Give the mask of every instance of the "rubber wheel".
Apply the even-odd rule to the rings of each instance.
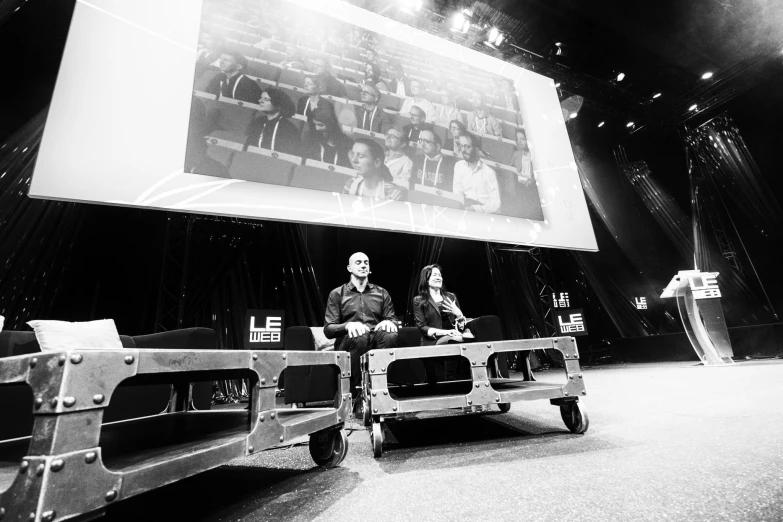
[[[497,405],[502,413],[506,413],[510,411],[511,407],[511,403],[501,403]]]
[[[381,457],[382,453],[383,439],[383,428],[381,423],[372,423],[372,427],[370,435],[370,438],[373,450],[373,454],[375,458]]]
[[[309,450],[312,458],[317,465],[323,468],[328,469],[338,466],[344,459],[347,454],[348,446],[348,442],[347,437],[344,431],[340,429],[333,429],[315,433],[310,435],[309,444]]]
[[[589,426],[589,419],[585,408],[582,403],[575,401],[571,401],[560,405],[561,416],[566,426],[572,433],[579,434],[585,433]]]
[[[370,407],[366,400],[362,400],[362,418],[364,427],[369,427],[372,423],[372,419],[370,411]]]

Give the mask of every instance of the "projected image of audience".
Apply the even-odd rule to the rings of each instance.
[[[537,187],[535,156],[528,145],[536,138],[527,134],[520,110],[521,101],[512,81],[417,47],[415,43],[388,38],[281,1],[264,3],[264,10],[217,1],[205,2],[195,74],[185,172],[254,182],[421,204],[538,220],[544,219]]]

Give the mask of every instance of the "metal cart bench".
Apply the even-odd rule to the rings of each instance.
[[[465,413],[488,411],[495,405],[501,413],[509,411],[512,402],[545,399],[560,408],[562,418],[569,430],[575,433],[583,433],[588,429],[589,421],[583,405],[578,399],[586,394],[576,343],[573,337],[561,337],[481,343],[455,344],[379,350],[373,350],[362,356],[362,415],[364,424],[370,429],[370,438],[375,457],[382,456],[386,423],[408,419],[421,412],[462,409]],[[566,383],[562,385],[515,379],[492,377],[499,373],[492,368],[495,354],[505,352],[528,351],[537,349],[553,349],[562,353],[567,377]],[[389,368],[396,361],[456,356],[468,359],[471,378],[411,386],[390,383],[388,379]]]
[[[44,521],[95,518],[107,505],[243,457],[309,435],[310,454],[318,465],[328,468],[340,464],[347,452],[347,440],[342,428],[351,409],[349,357],[338,352],[226,351],[150,350],[124,349],[116,350],[80,350],[58,353],[51,352],[0,358],[0,386],[26,384],[32,389],[34,416],[32,436],[0,442],[0,521]],[[275,392],[279,376],[286,367],[331,365],[335,374],[335,395],[332,407],[291,409],[276,407]],[[135,384],[170,383],[172,392],[168,410],[162,414],[105,424],[101,421],[114,392],[122,382]],[[244,377],[250,381],[250,404],[247,410],[193,411],[190,407],[191,382]]]

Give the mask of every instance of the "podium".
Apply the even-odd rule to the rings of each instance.
[[[733,364],[733,353],[720,300],[721,295],[717,280],[718,272],[702,272],[698,270],[687,270],[678,272],[663,291],[661,298],[676,297],[679,313],[689,340],[700,360],[706,365],[714,365]]]

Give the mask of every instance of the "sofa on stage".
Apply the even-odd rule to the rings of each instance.
[[[104,423],[159,414],[165,411],[169,403],[171,386],[167,384],[130,384],[118,387],[104,416]],[[152,349],[168,349],[213,350],[217,349],[217,336],[214,330],[207,328],[191,328],[138,336],[120,336],[123,348]],[[0,386],[0,404],[3,404],[3,422],[0,422],[0,440],[29,436],[32,428],[33,420],[33,401],[32,390],[25,384]],[[37,353],[42,351],[33,332],[0,330],[0,358]],[[192,400],[196,410],[210,410],[213,382],[194,382]]]
[[[325,367],[314,366],[286,369],[284,377],[285,403],[313,403],[331,401],[334,387],[334,374]],[[435,376],[428,376],[422,360],[398,361],[390,367],[389,379],[399,383],[421,383],[433,378],[440,380],[446,378],[444,364],[428,365],[431,371],[435,371]],[[294,326],[286,329],[285,336],[285,351],[309,351],[323,349],[332,350],[331,346],[323,347],[322,339],[318,339],[314,333],[319,333],[321,327]],[[479,343],[505,340],[502,333],[500,319],[496,316],[484,316],[470,321],[470,328],[475,337],[471,342]],[[398,348],[420,346],[421,335],[417,327],[403,327],[398,329]],[[508,377],[508,368],[506,358],[500,355],[497,360],[497,370],[500,377]],[[469,377],[469,364],[460,367],[461,357],[457,357],[452,371]]]

